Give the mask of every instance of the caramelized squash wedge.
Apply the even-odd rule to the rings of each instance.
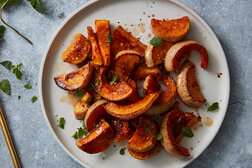
[[[120,51],[127,50],[131,50],[135,51],[141,55],[142,56],[144,56],[145,51],[147,47],[147,46],[142,43],[137,39],[131,35],[132,34],[126,31],[119,25],[120,26],[117,26],[113,33],[112,38],[113,38],[113,42],[111,48],[112,46],[112,53],[113,55],[117,55]]]
[[[81,99],[81,100],[78,101],[74,108],[74,110],[75,118],[79,120],[83,120],[90,106],[90,105],[87,104],[87,101],[92,97],[90,93],[86,90],[85,89],[85,93],[84,95]]]
[[[193,50],[196,50],[200,52],[201,58],[201,67],[204,69],[206,69],[208,65],[208,55],[207,51],[204,47],[203,45],[198,42],[194,41],[188,41],[190,40],[186,41],[179,42],[174,45],[170,48],[166,54],[165,60],[165,64],[164,65],[166,70],[169,71],[174,71],[178,69],[179,68],[179,64],[180,58],[182,58],[184,54]]]
[[[151,93],[153,93],[160,90],[160,86],[158,82],[150,75],[148,75],[144,81],[143,86],[144,90],[144,94],[147,95]]]
[[[155,102],[153,106],[144,114],[148,115],[158,115],[168,111],[169,110],[170,110],[177,96],[177,89],[176,85],[174,81],[170,76],[164,75],[162,80],[165,85],[166,85],[166,89],[163,91]],[[145,86],[144,89],[146,89]]]
[[[72,91],[79,90],[77,89],[85,88],[89,83],[93,73],[93,67],[92,63],[89,62],[88,64],[79,69],[72,72],[68,74],[63,74],[58,76],[54,78],[54,80],[57,86],[65,90]]]
[[[101,119],[106,119],[108,114],[106,112],[104,109],[103,103],[104,104],[108,102],[105,100],[100,100],[96,102],[88,109],[88,110],[84,120],[87,130],[90,131],[94,129]]]
[[[181,134],[181,130],[185,127],[191,127],[197,123],[199,119],[197,117],[190,113],[186,113],[182,112],[177,109],[171,111],[167,114],[166,115],[162,121],[160,128],[160,131],[163,135],[161,142],[162,145],[168,153],[176,157],[181,158],[190,156],[189,150],[179,145],[179,143],[184,135]]]
[[[101,96],[108,100],[113,101],[120,101],[129,98],[133,93],[133,89],[126,83],[128,82],[123,81],[117,84],[110,85],[105,79],[105,75],[107,68],[103,67],[102,66],[99,70],[99,72],[96,72],[94,77],[95,79],[95,86]]]
[[[94,29],[93,31],[92,27],[88,26],[87,29],[88,37],[91,43],[92,55],[92,60],[94,64],[99,65],[103,65],[103,61],[100,51],[98,43],[95,36]]]
[[[151,107],[153,103],[158,97],[160,93],[159,91],[154,93],[153,93],[146,96],[145,98],[138,101],[134,103],[127,105],[119,105],[115,103],[111,102],[106,104],[105,106],[105,110],[111,115],[118,118],[123,119],[131,119],[136,117],[144,113],[145,112]]]
[[[126,50],[119,52],[116,56],[114,62],[113,69],[112,71],[114,75],[118,75],[120,79],[122,79],[127,80],[130,76],[136,65],[139,63],[140,59],[140,55],[137,53],[133,51],[127,50]]]
[[[73,64],[78,64],[84,61],[87,57],[89,53],[90,49],[90,42],[85,36],[81,34],[77,34],[74,39],[73,41],[67,49],[62,55],[62,59],[65,63],[66,62]]]
[[[156,137],[158,132],[158,127],[156,123],[150,119],[146,117],[140,117],[139,120],[139,125],[138,127],[131,138],[132,139],[129,139],[127,144],[129,149],[130,149],[136,152],[143,153],[141,152],[146,152],[152,149],[155,145],[157,141]]]
[[[153,34],[158,37],[164,40],[171,42],[176,42],[183,39],[187,34],[190,28],[190,21],[189,17],[185,16],[183,17],[178,19],[168,20],[162,20],[152,19],[151,22],[151,29]]]
[[[186,61],[182,66],[180,70],[179,71],[177,78],[177,83],[178,93],[182,101],[187,105],[191,107],[198,107],[202,105],[206,100],[202,94],[199,87],[195,73],[195,68],[194,64],[189,61]]]
[[[129,121],[127,120],[117,119],[119,118],[114,118],[112,122],[114,127],[114,138],[113,138],[115,142],[120,142],[129,138],[131,131],[131,129],[129,125]]]
[[[111,126],[104,120],[101,120],[101,124],[97,128],[93,130],[86,136],[82,139],[77,141],[76,144],[80,149],[90,154],[98,153],[103,151],[107,149],[110,145],[112,143],[113,137],[113,130]]]
[[[161,148],[161,146],[160,142],[157,142],[154,147],[150,150],[146,152],[142,152],[142,153],[134,151],[130,149],[128,149],[128,150],[131,155],[132,156],[137,159],[144,160],[149,158],[153,156],[159,152]]]
[[[151,75],[156,78],[158,79],[162,79],[162,74],[159,68],[155,67],[156,68],[147,68],[145,64],[141,64],[134,70],[134,74],[133,77],[135,80],[139,80],[144,79],[149,75]]]
[[[110,36],[110,24],[109,20],[95,20],[95,29],[97,34],[98,44],[99,44],[100,52],[102,56],[104,66],[108,66],[110,65],[111,57],[111,49],[110,44],[108,40],[108,36]]]
[[[129,86],[133,89],[133,94],[128,98],[124,100],[128,102],[130,103],[133,103],[140,100],[141,99],[138,93],[138,90],[137,85],[135,81],[131,79],[129,79],[128,82]]]

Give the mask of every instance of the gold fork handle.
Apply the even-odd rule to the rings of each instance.
[[[0,110],[0,123],[3,133],[4,136],[9,150],[13,163],[15,168],[21,168],[21,167],[16,151],[10,135],[10,133],[7,126],[3,113],[1,107]]]

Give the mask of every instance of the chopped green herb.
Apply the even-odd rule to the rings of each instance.
[[[33,87],[29,84],[25,84],[24,87],[27,89],[31,89]]]
[[[163,134],[162,133],[158,133],[156,137],[156,138],[158,141],[162,139],[163,138]]]
[[[63,129],[64,129],[65,120],[62,116],[59,121],[59,122],[58,126]]]
[[[82,62],[76,65],[78,66],[76,67],[80,68],[86,65],[89,61],[90,60],[86,60]]]
[[[168,71],[164,70],[161,72],[165,75],[170,75]]]
[[[111,44],[112,44],[113,40],[112,36],[110,34],[106,34],[107,42]]]
[[[9,82],[6,78],[4,81],[3,79],[0,83],[0,89],[5,93],[8,95],[10,95],[11,91],[11,87]]]
[[[85,90],[84,89],[80,89],[74,92],[74,93],[80,100],[82,98],[85,92]]]
[[[122,156],[123,155],[125,154],[125,148],[121,148],[119,152]]]
[[[10,61],[4,61],[0,63],[0,64],[6,68],[6,69],[10,70],[12,65],[12,62]]]
[[[83,125],[84,135],[86,136],[89,132],[86,127],[85,122],[86,121],[83,121]]]
[[[34,84],[37,86],[37,83]]]
[[[150,133],[151,132],[150,128],[146,127],[145,130],[146,132]]]
[[[163,45],[163,43],[162,39],[157,37],[153,37],[150,41],[150,44],[155,47],[158,47]]]
[[[184,136],[189,137],[193,137],[194,135],[191,129],[192,128],[185,126],[187,127],[182,128],[181,132]]]
[[[99,85],[101,81],[99,80],[98,79],[96,85]]]
[[[92,97],[87,100],[87,104],[90,105],[92,103],[94,96],[90,96]]]
[[[44,10],[42,5],[40,1],[41,0],[30,0],[30,3],[33,8],[37,11],[42,14],[44,13]]]
[[[22,66],[22,63],[18,64],[17,66],[11,65],[11,67],[13,74],[15,74],[17,79],[21,80],[22,74],[21,70]]]
[[[21,99],[21,96],[18,95],[18,99]]]
[[[76,139],[78,138],[77,131],[75,131],[75,133],[71,136]]]
[[[90,80],[90,83],[88,84],[90,84],[92,88],[94,88],[95,91],[99,94],[100,94],[92,82]]]
[[[208,107],[207,111],[213,111],[219,108],[219,103],[218,102],[214,102],[211,106]]]
[[[78,135],[79,139],[82,139],[84,134],[84,131],[82,127],[81,126],[78,130]]]
[[[0,40],[3,40],[3,35],[5,30],[5,26],[1,25],[0,26]]]
[[[118,75],[114,75],[116,76],[113,76],[111,83],[112,84],[114,84],[117,80],[119,76]]]
[[[34,95],[31,99],[31,102],[34,103],[37,99],[36,95],[35,97]]]

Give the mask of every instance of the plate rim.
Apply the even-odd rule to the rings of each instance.
[[[73,17],[86,8],[91,5],[100,1],[102,0],[89,0],[91,1],[87,2],[72,12],[60,25],[54,32],[51,37],[43,55],[40,66],[39,77],[39,82],[38,86],[39,90],[39,98],[42,111],[48,127],[49,127],[50,131],[57,142],[69,156],[77,162],[82,166],[87,167],[92,167],[87,163],[83,162],[72,154],[63,144],[59,139],[52,127],[52,126],[49,121],[45,108],[43,94],[43,90],[42,86],[44,70],[45,62],[47,58],[47,56],[53,42],[60,31],[61,31],[65,24],[67,24]],[[202,24],[211,35],[216,43],[216,45],[220,47],[221,54],[224,55],[225,59],[224,64],[226,65],[228,74],[227,75],[227,93],[226,97],[227,99],[226,104],[222,105],[225,110],[221,116],[220,122],[216,126],[217,128],[212,137],[208,139],[207,145],[205,147],[202,151],[198,153],[199,154],[192,159],[191,159],[186,162],[183,167],[190,164],[190,163],[198,158],[208,147],[216,136],[220,129],[226,114],[230,98],[230,74],[226,56],[219,40],[216,35],[207,23],[195,12],[189,7],[184,4],[185,3],[180,2],[177,0],[167,0],[181,7],[186,10],[194,16]]]

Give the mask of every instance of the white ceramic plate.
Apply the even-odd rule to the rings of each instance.
[[[107,0],[105,1],[92,1],[86,4],[69,16],[56,32],[48,46],[41,64],[40,77],[40,96],[41,104],[45,117],[50,129],[58,142],[69,155],[82,165],[86,167],[112,168],[135,167],[139,168],[144,167],[144,168],[183,167],[200,155],[207,147],[215,136],[219,129],[225,115],[229,98],[229,73],[226,59],[222,48],[218,40],[213,32],[210,28],[199,16],[186,6],[176,1],[160,0],[155,0],[151,1],[147,0]],[[182,145],[190,149],[191,157],[186,159],[178,159],[167,154],[164,150],[155,156],[147,160],[138,160],[130,156],[128,152],[123,156],[119,154],[119,150],[127,144],[118,143],[115,148],[113,144],[103,153],[90,155],[78,149],[75,144],[75,140],[71,136],[82,123],[74,118],[73,107],[69,104],[58,101],[63,96],[67,96],[66,92],[58,88],[55,84],[53,78],[59,74],[69,72],[76,67],[62,62],[61,55],[66,48],[77,33],[82,33],[86,36],[86,27],[90,25],[94,28],[94,19],[106,19],[110,20],[113,29],[119,23],[141,39],[143,43],[148,44],[150,37],[147,36],[150,34],[150,22],[152,13],[159,19],[167,18],[171,19],[189,15],[191,22],[191,28],[187,38],[201,42],[207,48],[209,55],[209,65],[206,71],[200,68],[200,58],[198,52],[193,52],[190,60],[194,62],[197,68],[198,76],[202,91],[209,104],[218,101],[220,104],[220,109],[215,112],[206,112],[207,104],[198,109],[202,117],[210,117],[213,121],[213,125],[209,127],[204,126],[196,131],[194,138],[184,138]],[[65,129],[58,128],[56,120],[63,116],[66,120]],[[141,22],[144,24],[145,32],[141,33],[137,24]],[[196,111],[187,107],[180,103],[181,109],[188,111]],[[220,79],[216,76],[219,72],[223,74]]]

